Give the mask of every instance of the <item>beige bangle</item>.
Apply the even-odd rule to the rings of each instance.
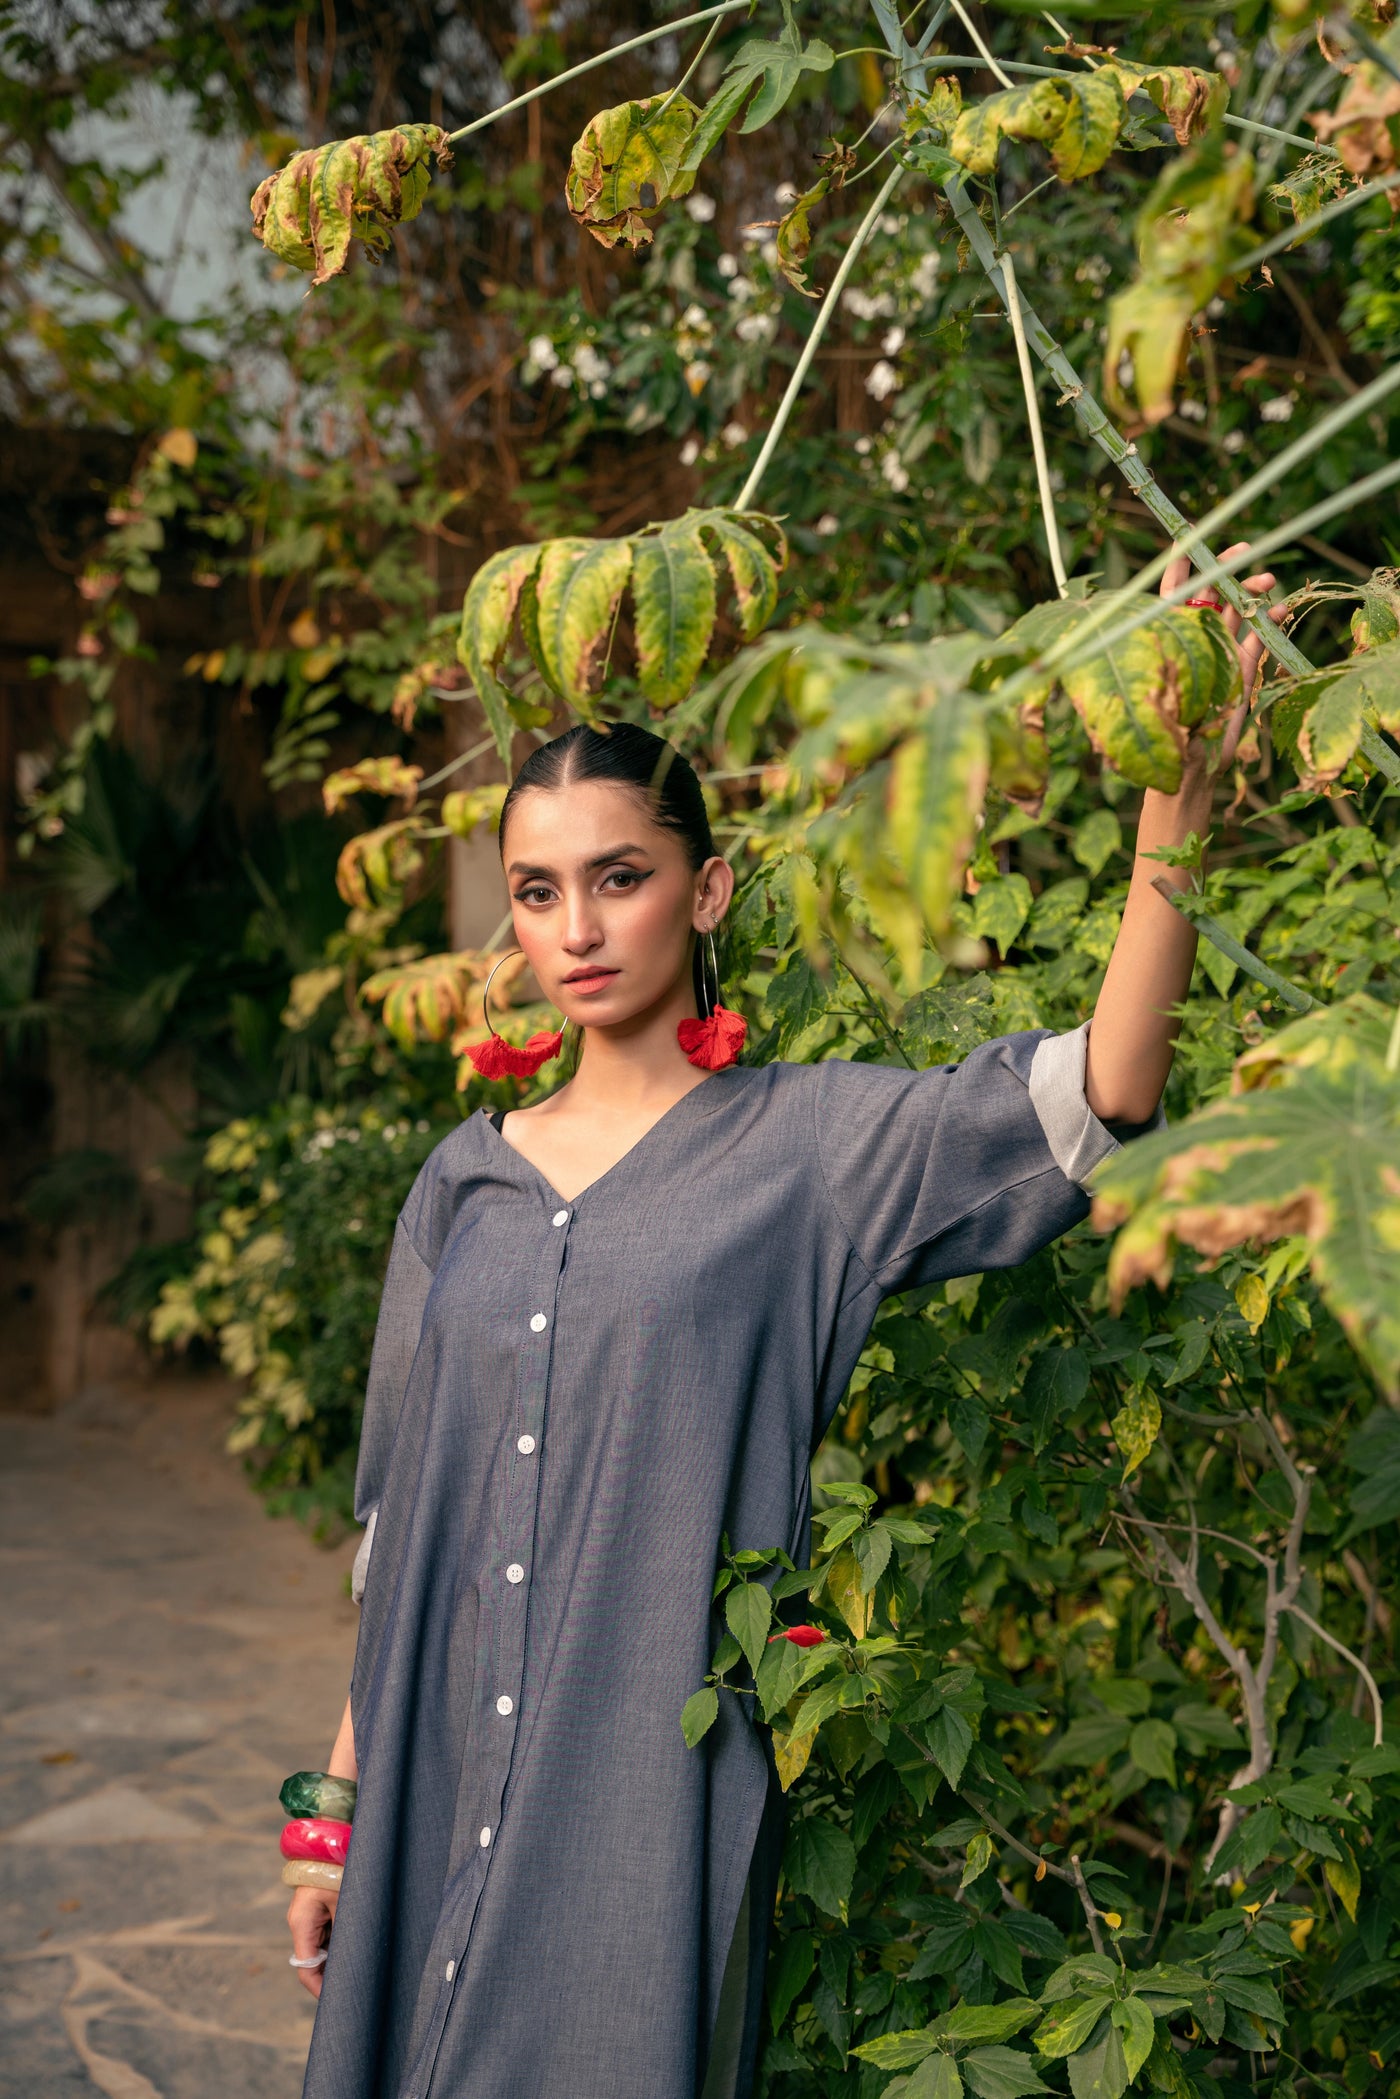
[[[281,1877],[284,1884],[290,1887],[313,1887],[324,1891],[337,1892],[340,1888],[344,1870],[342,1866],[319,1860],[290,1859],[283,1863]]]

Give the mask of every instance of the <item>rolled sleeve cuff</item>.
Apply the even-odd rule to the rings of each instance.
[[[1141,1124],[1104,1124],[1089,1107],[1086,1092],[1086,1065],[1089,1022],[1068,1033],[1047,1037],[1039,1043],[1032,1062],[1029,1085],[1030,1098],[1052,1155],[1067,1179],[1084,1187],[1101,1162],[1121,1148],[1122,1141],[1166,1126],[1160,1105],[1151,1121]]]
[[[362,1603],[373,1545],[378,1511],[377,1506],[369,1512],[363,1535],[353,1561],[351,1572],[351,1600],[357,1604]]]

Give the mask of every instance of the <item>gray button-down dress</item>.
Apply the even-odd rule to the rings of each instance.
[[[362,1779],[307,2074],[307,2099],[741,2099],[751,2084],[782,1815],[765,1732],[733,1698],[700,1749],[685,1747],[679,1711],[708,1668],[718,1539],[806,1556],[810,1458],[844,1392],[882,1297],[905,1286],[1019,1262],[1086,1213],[1080,1181],[1117,1141],[1087,1110],[1083,1030],[1064,1037],[1027,1033],[980,1046],[961,1066],[917,1072],[837,1061],[726,1070],[693,1089],[615,1166],[569,1203],[478,1112],[429,1158],[401,1213],[383,1297],[360,1451],[356,1504],[373,1527],[351,1697]]]

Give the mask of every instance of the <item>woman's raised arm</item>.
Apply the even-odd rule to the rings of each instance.
[[[1089,1031],[1085,1093],[1092,1111],[1104,1122],[1143,1123],[1155,1114],[1171,1066],[1179,1023],[1173,1011],[1187,996],[1197,947],[1196,930],[1152,887],[1154,878],[1163,875],[1178,889],[1188,886],[1188,871],[1170,868],[1146,855],[1182,845],[1193,831],[1203,838],[1209,827],[1215,780],[1203,745],[1194,736],[1188,745],[1180,791],[1172,796],[1147,790],[1139,823],[1134,866],[1123,918]],[[1237,644],[1245,697],[1228,728],[1218,762],[1223,766],[1234,757],[1264,648],[1253,626]],[[1169,565],[1160,585],[1164,597],[1186,581],[1190,565],[1183,557]],[[1260,596],[1274,586],[1272,573],[1250,576],[1243,587]],[[1238,636],[1242,617],[1228,608],[1222,614],[1231,633]],[[1226,550],[1227,556],[1248,550],[1243,542]]]

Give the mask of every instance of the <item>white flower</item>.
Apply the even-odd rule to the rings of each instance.
[[[939,269],[939,252],[934,248],[924,254],[911,275],[911,288],[921,300],[928,300],[935,290]]]
[[[714,198],[702,192],[695,192],[686,201],[685,208],[692,221],[698,225],[703,225],[712,222],[716,214],[716,202]]]
[[[1179,403],[1178,412],[1181,417],[1189,422],[1204,423],[1208,417],[1208,409],[1204,403],[1188,398]]]
[[[687,467],[693,466],[699,456],[701,448],[699,438],[692,436],[685,441],[679,455],[681,465]]]
[[[886,623],[893,628],[900,628],[907,627],[911,622],[911,613],[907,608],[892,615]]]
[[[895,367],[884,359],[880,359],[874,366],[865,379],[865,390],[877,401],[884,401],[899,388],[901,382]]]
[[[595,381],[589,386],[588,391],[591,398],[600,399],[605,397],[608,390],[606,384],[601,381]]]
[[[1206,308],[1207,317],[1211,319],[1218,319],[1223,316],[1226,311],[1226,302],[1217,295],[1209,301]]]
[[[1261,420],[1270,423],[1282,423],[1291,419],[1295,404],[1293,395],[1289,394],[1271,398],[1261,403],[1259,411]]]
[[[761,258],[769,268],[777,267],[779,255],[776,241],[770,237],[762,242],[759,250]]]
[[[581,382],[590,388],[598,382],[607,378],[611,367],[591,343],[584,342],[577,345],[571,355],[570,361]]]
[[[743,303],[754,295],[755,285],[747,276],[740,274],[734,276],[729,285],[729,298]]]
[[[814,530],[817,535],[823,537],[834,536],[840,529],[839,519],[834,513],[826,512],[816,522]]]
[[[560,364],[552,369],[549,376],[552,384],[565,389],[571,388],[574,382],[574,372],[568,365]]]
[[[679,324],[680,328],[690,331],[709,331],[709,316],[699,304],[693,302],[682,315]]]
[[[774,191],[774,199],[780,206],[787,207],[795,203],[800,193],[796,185],[790,181],[785,181],[777,186]]]
[[[771,340],[777,330],[777,316],[770,313],[750,313],[741,317],[736,324],[736,334],[742,341],[751,342]]]
[[[898,324],[886,330],[881,340],[881,348],[887,357],[894,357],[903,346],[906,338],[905,328]]]
[[[1243,449],[1246,442],[1245,434],[1238,430],[1233,430],[1225,435],[1222,441],[1224,450],[1228,453],[1233,454],[1237,453]]]
[[[868,455],[872,448],[872,439],[865,434],[855,440],[854,451],[862,457]]]
[[[889,293],[869,294],[857,287],[852,287],[843,294],[843,304],[857,319],[892,318],[896,310],[894,299]]]
[[[727,423],[720,432],[721,440],[727,448],[733,449],[745,442],[749,434],[746,427],[736,419]]]
[[[896,452],[887,453],[881,463],[881,475],[894,494],[904,493],[909,484],[909,474]]]
[[[739,264],[735,256],[727,251],[719,256],[716,267],[720,276],[727,279],[733,277],[739,269]]]
[[[558,364],[558,355],[550,338],[545,335],[537,335],[530,340],[528,347],[528,357],[540,373],[553,370]]]

